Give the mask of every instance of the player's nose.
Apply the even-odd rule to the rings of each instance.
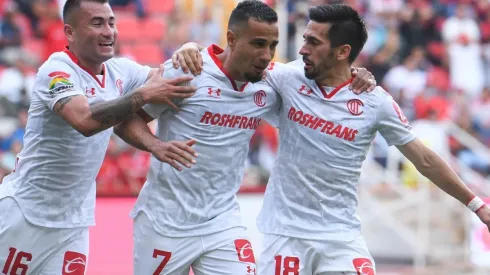
[[[102,35],[105,37],[110,37],[110,38],[114,37],[115,33],[117,32],[116,29],[111,27],[112,26],[106,25],[105,25],[102,31]]]
[[[266,63],[267,64],[271,61],[273,57],[273,53],[268,49],[265,49],[262,53],[260,57],[262,62]]]

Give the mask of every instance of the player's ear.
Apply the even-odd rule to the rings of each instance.
[[[232,50],[235,47],[236,43],[236,35],[232,30],[228,30],[227,33],[227,44]]]
[[[64,27],[64,32],[66,36],[68,41],[71,42],[74,40],[74,32],[75,32],[73,27],[71,25],[67,24],[65,24]]]
[[[336,56],[337,60],[344,60],[348,59],[351,51],[351,46],[346,44],[338,47],[337,48],[335,51]]]

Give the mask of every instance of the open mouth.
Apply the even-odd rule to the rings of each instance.
[[[99,46],[106,47],[113,47],[114,43],[112,42],[108,42],[106,43],[100,43]]]

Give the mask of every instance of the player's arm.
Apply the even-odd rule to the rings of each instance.
[[[157,138],[151,131],[147,123],[153,120],[151,116],[143,110],[140,110],[130,118],[115,126],[113,131],[126,142],[131,145],[141,150],[152,153],[159,161],[168,163],[176,169],[180,171],[183,170],[177,162],[189,168],[196,162],[194,158],[198,156],[191,146],[195,144],[195,140],[190,140],[185,142],[179,141],[174,141],[164,142]]]
[[[195,90],[193,87],[183,86],[176,86],[177,84],[189,81],[192,77],[183,77],[170,80],[166,80],[161,76],[163,72],[163,64],[158,71],[142,86],[132,92],[113,100],[89,105],[87,98],[81,94],[70,95],[59,99],[52,109],[58,114],[75,129],[85,136],[90,136],[109,128],[119,123],[128,118],[134,113],[141,109],[141,107],[148,103],[165,103],[178,111],[178,107],[172,102],[172,98],[186,98],[192,96]]]
[[[465,185],[449,165],[436,153],[422,143],[418,138],[406,144],[398,146],[397,147],[404,156],[413,163],[419,172],[430,180],[441,189],[464,204],[467,205],[475,196],[471,190]],[[478,208],[472,210],[476,211],[484,207],[484,204],[480,204]],[[488,224],[490,225],[490,219]]]
[[[464,204],[479,216],[480,219],[490,228],[490,208],[484,204],[482,200],[474,195],[466,186],[457,175],[441,157],[426,146],[419,140],[413,134],[406,118],[396,102],[379,87],[377,93],[383,93],[383,96],[378,97],[379,101],[377,117],[378,129],[389,145],[395,145],[415,166],[419,172],[430,180],[441,189]]]

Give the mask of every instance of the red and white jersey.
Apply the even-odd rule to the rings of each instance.
[[[141,210],[147,214],[155,230],[162,235],[172,237],[183,237],[204,235],[235,227],[242,226],[236,195],[242,181],[251,138],[259,124],[265,119],[269,120],[276,116],[280,104],[277,93],[263,81],[255,83],[238,83],[229,77],[222,68],[222,64],[216,55],[224,51],[214,45],[202,51],[204,64],[202,73],[189,83],[197,88],[196,95],[179,103],[181,111],[175,112],[164,105],[147,105],[143,108],[147,113],[158,120],[157,136],[164,141],[196,139],[197,143],[193,147],[199,155],[194,166],[179,172],[166,163],[162,163],[152,156],[147,180],[139,195],[136,205],[131,214],[134,218]],[[175,70],[169,60],[165,64],[164,76],[170,78],[184,75],[181,69]]]
[[[377,132],[381,133],[390,145],[404,145],[415,138],[405,117],[391,96],[378,86],[373,92],[356,95],[347,88],[350,81],[334,88],[322,87],[305,77],[302,67],[275,63],[268,73],[267,80],[276,91],[280,92],[282,99],[279,127],[280,131],[280,139],[277,159],[267,187],[262,210],[258,218],[258,227],[261,232],[300,238],[323,240],[353,240],[360,233],[361,225],[356,213],[358,200],[357,189],[363,161]]]
[[[105,155],[112,129],[108,129],[90,137],[85,137],[73,128],[60,116],[53,111],[56,102],[62,98],[74,95],[84,95],[91,104],[112,100],[127,92],[144,84],[151,70],[127,59],[111,59],[104,63],[102,75],[98,76],[90,73],[78,64],[76,57],[69,50],[63,52],[54,53],[38,70],[31,101],[24,140],[24,147],[18,156],[15,171],[4,179],[0,187],[0,198],[13,197],[18,203],[27,220],[36,225],[58,228],[69,228],[90,226],[95,224],[94,215],[96,186],[95,179]]]

